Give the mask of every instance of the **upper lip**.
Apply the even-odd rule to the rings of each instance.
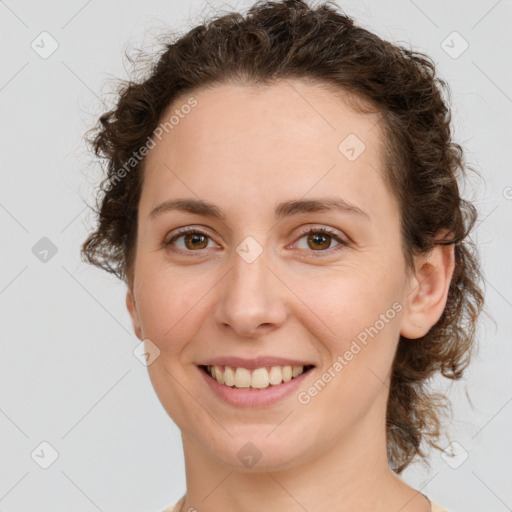
[[[269,356],[261,356],[256,358],[250,359],[240,357],[228,356],[223,357],[217,357],[206,360],[199,364],[199,366],[221,366],[240,367],[248,369],[253,369],[272,366],[285,366],[289,365],[304,366],[313,366],[312,363],[291,359]]]

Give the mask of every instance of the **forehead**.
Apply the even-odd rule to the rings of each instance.
[[[322,85],[295,80],[288,80],[270,85],[252,85],[222,84],[178,97],[161,118],[163,124],[174,115],[174,122],[146,157],[143,193],[141,209],[174,196],[205,197],[226,202],[233,196],[253,201],[258,200],[263,208],[264,198],[273,204],[285,195],[289,198],[303,197],[310,192],[315,195],[338,192],[344,197],[347,193],[355,200],[362,200],[369,186],[377,194],[384,186],[380,118],[378,114],[366,114],[355,112],[344,99],[341,91],[337,92]],[[191,97],[195,102],[194,108],[183,107],[191,104]]]

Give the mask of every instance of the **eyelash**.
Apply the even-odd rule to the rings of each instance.
[[[311,250],[312,253],[324,253],[338,250],[343,248],[349,246],[349,242],[343,238],[336,232],[324,227],[318,228],[311,227],[300,234],[299,240],[307,235],[314,234],[325,234],[332,238],[340,244],[338,247],[315,251]],[[184,253],[182,252],[192,253],[196,252],[201,253],[206,249],[195,251],[190,250],[175,249],[172,244],[178,239],[187,234],[199,234],[211,239],[211,237],[204,231],[198,228],[187,227],[180,230],[168,241],[163,243],[164,247],[168,248],[171,252],[178,253]],[[323,254],[318,254],[313,257],[323,257]]]

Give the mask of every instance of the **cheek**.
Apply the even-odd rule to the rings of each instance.
[[[332,404],[337,404],[330,423],[334,435],[342,424],[347,425],[356,418],[364,415],[374,401],[387,389],[386,382],[391,368],[399,337],[399,327],[402,305],[399,300],[399,287],[395,281],[388,280],[382,275],[378,287],[372,279],[352,275],[310,292],[304,301],[318,316],[312,315],[308,316],[311,322],[306,328],[311,331],[322,346],[325,356],[322,371],[318,376],[319,380],[310,388],[305,390],[304,400],[311,400],[312,406],[305,407],[305,412],[313,417]]]
[[[399,300],[400,283],[381,275],[377,286],[373,277],[353,274],[329,283],[322,288],[315,288],[305,301],[320,318],[321,322],[317,320],[314,328],[312,323],[309,328],[322,345],[326,357],[323,361],[324,381],[333,382],[325,386],[331,390],[323,395],[322,402],[332,400],[341,404],[353,404],[349,407],[364,409],[382,390],[383,383],[388,379],[399,337],[401,312],[403,307]]]
[[[401,296],[399,283],[392,281],[384,275],[363,274],[355,270],[337,278],[331,274],[327,279],[308,279],[302,282],[302,286],[297,287],[299,291],[298,295],[307,307],[317,315],[334,342],[338,342],[343,349],[348,339],[356,338],[358,334],[377,323],[378,330],[387,330],[388,326],[397,323],[397,310],[401,309],[401,305],[395,305]],[[385,314],[384,322],[387,328],[384,329],[381,319]]]
[[[190,267],[186,269],[171,269],[155,266],[146,265],[144,270],[139,273],[141,284],[138,291],[138,309],[144,336],[150,339],[163,351],[178,352],[188,339],[192,339],[200,328],[202,321],[199,317],[204,313],[203,306],[206,302],[208,292],[212,290],[218,280],[207,273],[200,273]],[[151,268],[155,270],[146,270]]]

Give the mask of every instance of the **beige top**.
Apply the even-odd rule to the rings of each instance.
[[[182,504],[182,501],[184,497],[182,497],[182,498],[165,509],[161,512],[179,512],[179,508]],[[430,500],[431,504],[431,512],[450,512],[436,504]]]

